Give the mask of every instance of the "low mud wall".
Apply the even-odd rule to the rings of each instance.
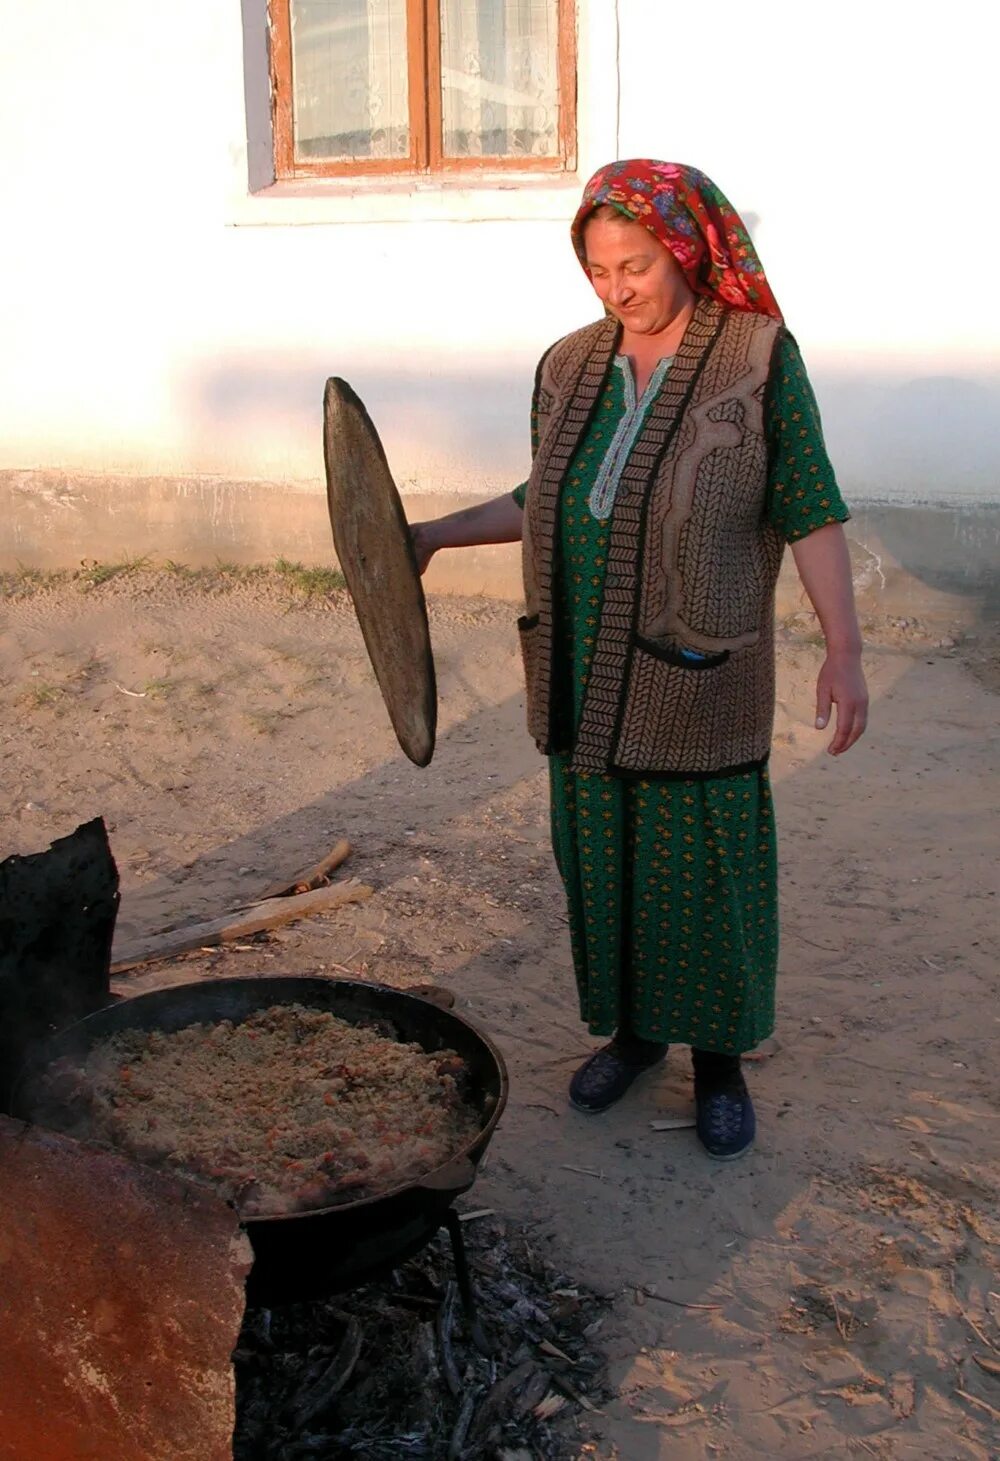
[[[308,565],[336,566],[324,495],[318,485],[191,478],[122,478],[51,472],[6,471],[0,474],[0,570],[73,568],[84,561],[112,562],[147,557],[160,563],[170,560],[196,567],[221,561],[239,564],[272,562],[281,557]],[[848,528],[858,599],[863,612],[913,616],[958,626],[1000,617],[1000,504],[857,504]],[[426,575],[429,592],[487,595],[517,601],[521,594],[519,549],[514,546],[440,553]],[[403,501],[412,521],[456,510],[480,499],[449,494],[409,493]],[[778,611],[783,617],[807,606],[788,554],[779,585]]]

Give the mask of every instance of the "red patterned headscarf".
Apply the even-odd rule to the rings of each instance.
[[[731,307],[782,318],[745,224],[716,185],[697,169],[679,164],[642,159],[614,162],[600,169],[588,182],[570,232],[577,255],[586,272],[583,227],[591,213],[603,205],[611,205],[624,215],[644,225],[675,257],[695,293],[710,296]]]

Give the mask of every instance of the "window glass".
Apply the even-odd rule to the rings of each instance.
[[[295,158],[302,160],[354,161],[360,159],[384,160],[408,157],[410,149],[406,15],[406,0],[291,0],[294,142]]]
[[[558,44],[557,6],[550,0],[441,0],[441,64],[444,157],[554,156],[559,152],[558,111]]]

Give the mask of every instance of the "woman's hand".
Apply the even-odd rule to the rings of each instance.
[[[829,722],[832,704],[837,706],[836,731],[828,749],[831,754],[838,755],[849,749],[863,733],[867,725],[868,693],[861,665],[861,638],[854,606],[851,567],[847,542],[841,524],[833,523],[820,528],[792,545],[792,551],[801,580],[820,620],[828,652],[817,681],[816,729],[825,729]]]
[[[523,512],[509,492],[498,497],[441,518],[410,525],[411,539],[419,572],[423,574],[434,554],[441,548],[479,546],[520,541],[522,534]]]
[[[859,653],[853,651],[829,652],[820,671],[817,683],[816,714],[816,729],[826,729],[829,722],[832,705],[836,705],[836,731],[828,748],[829,754],[838,755],[849,749],[863,734],[867,724],[868,694]]]
[[[436,537],[434,530],[435,526],[434,522],[423,522],[410,525],[411,540],[419,573],[423,575],[430,561],[440,544]]]

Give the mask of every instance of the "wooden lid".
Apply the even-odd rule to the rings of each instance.
[[[324,392],[324,447],[329,511],[337,556],[355,608],[370,659],[397,738],[406,755],[419,766],[426,766],[432,758],[435,742],[437,706],[436,685],[425,599],[406,520],[379,436],[361,400],[342,378],[329,378]]]

